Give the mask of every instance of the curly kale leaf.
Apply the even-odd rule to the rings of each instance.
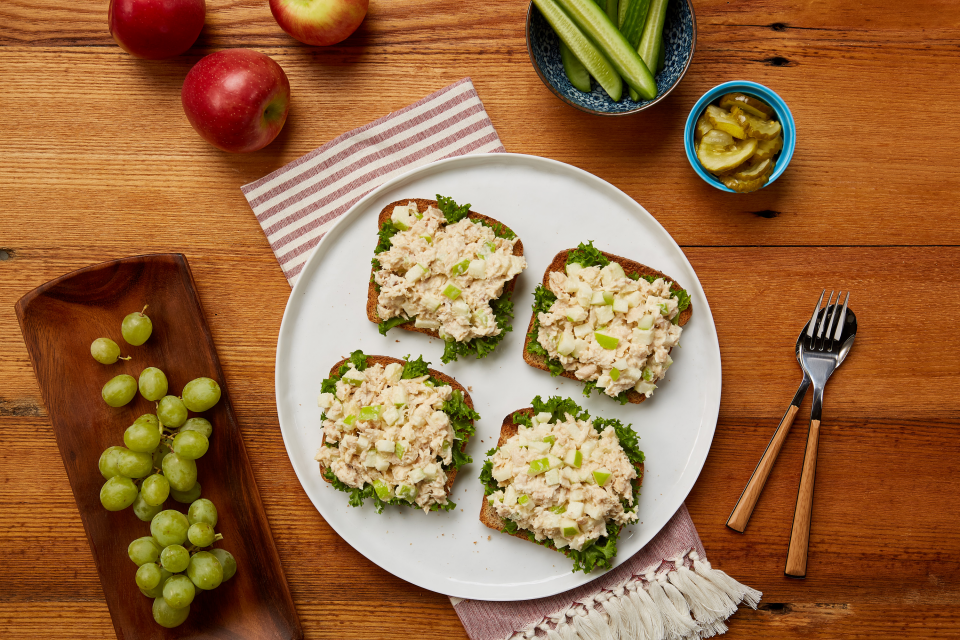
[[[538,285],[534,292],[533,316],[534,320],[528,337],[526,350],[532,354],[544,357],[551,374],[557,376],[564,372],[562,364],[555,358],[550,358],[549,353],[538,341],[538,337],[540,325],[539,318],[539,313],[547,313],[553,304],[557,300],[557,296],[542,285]]]
[[[597,568],[606,569],[611,567],[611,561],[617,553],[617,543],[619,535],[618,526],[611,522],[607,524],[607,534],[579,551],[568,549],[568,554],[574,561],[573,572],[582,571],[587,574]]]
[[[411,379],[430,374],[428,367],[430,362],[424,362],[422,355],[415,360],[411,360],[409,355],[404,357],[405,362],[401,376],[401,379]]]
[[[390,329],[399,325],[408,323],[414,321],[416,317],[410,318],[400,316],[396,316],[385,321],[378,323],[378,329],[380,334],[385,336]]]
[[[577,420],[588,420],[590,416],[588,412],[578,405],[573,399],[556,396],[550,397],[545,403],[538,394],[532,401],[533,413],[537,414],[545,412],[552,414],[552,421],[565,421],[568,414],[572,416]]]
[[[504,294],[499,298],[491,302],[491,307],[497,322],[500,331],[497,335],[479,337],[463,342],[449,341],[445,343],[444,352],[441,359],[444,364],[456,360],[460,357],[464,357],[472,355],[479,359],[485,357],[494,351],[498,343],[504,339],[507,332],[512,331],[513,304],[508,295]]]
[[[603,390],[597,387],[597,381],[595,380],[584,382],[583,395],[588,398],[595,390],[599,394],[610,399],[611,396],[605,394]],[[616,400],[622,405],[629,403],[627,392],[625,389],[612,399]]]
[[[475,432],[474,421],[479,420],[481,416],[466,403],[463,393],[459,390],[454,390],[450,399],[444,402],[442,406],[442,411],[447,414],[450,419],[454,432],[454,440],[460,443],[465,443]],[[452,468],[458,468],[473,461],[472,458],[462,451],[462,446],[454,446]]]
[[[378,232],[379,241],[375,249],[375,254],[378,254],[388,250],[392,247],[391,241],[390,241],[393,236],[400,232],[400,229],[394,225],[392,221],[386,220],[381,226]],[[379,268],[379,263],[377,262],[374,267]]]
[[[458,222],[469,214],[471,205],[469,203],[465,205],[460,206],[451,198],[437,194],[436,198],[438,203],[438,207],[444,215],[448,224],[452,224]]]
[[[610,260],[604,256],[600,250],[595,248],[591,240],[586,244],[580,243],[577,248],[569,253],[567,259],[566,264],[577,263],[584,267],[592,267],[590,266],[605,267],[610,263]]]

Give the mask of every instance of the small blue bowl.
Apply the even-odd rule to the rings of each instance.
[[[727,93],[738,92],[758,98],[773,108],[777,119],[782,126],[783,148],[775,158],[776,168],[763,188],[769,186],[784,172],[793,156],[796,140],[796,126],[792,115],[786,104],[775,92],[760,84],[748,81],[731,81],[719,85],[710,90],[699,99],[689,114],[685,127],[684,138],[684,145],[688,161],[699,176],[709,184],[720,190],[732,193],[737,193],[725,185],[716,177],[702,167],[697,157],[694,135],[698,118],[709,104],[713,103]]]
[[[620,103],[614,102],[594,80],[591,93],[582,92],[571,85],[564,71],[559,50],[559,38],[532,2],[528,9],[526,24],[526,43],[531,62],[543,82],[555,95],[568,104],[587,113],[612,116],[636,113],[652,106],[666,97],[685,75],[693,56],[696,40],[696,18],[690,0],[671,0],[668,5],[664,26],[665,67],[656,77],[658,92],[654,99],[636,102],[630,99],[626,85]]]

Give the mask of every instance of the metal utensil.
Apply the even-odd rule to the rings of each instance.
[[[728,527],[740,533],[744,532],[790,429],[799,410],[800,405],[811,382],[809,377],[804,370],[802,380],[796,392],[756,467],[741,494],[726,523]],[[840,338],[846,341],[841,345],[837,368],[844,361],[853,343],[853,333],[849,337],[844,333]],[[808,322],[803,328],[796,341],[795,354],[800,365],[801,344],[806,336],[810,323]],[[855,318],[852,311],[848,309],[848,315],[853,318],[855,334]],[[822,292],[818,308],[822,299]]]
[[[854,341],[857,327],[855,314],[848,307],[850,293],[848,292],[841,310],[839,303],[842,292],[838,293],[837,299],[834,304],[832,290],[826,307],[820,309],[825,289],[800,343],[800,362],[813,387],[813,397],[810,423],[794,518],[784,573],[789,577],[801,578],[805,577],[820,428],[824,388],[827,381],[839,365],[844,348],[848,352]]]

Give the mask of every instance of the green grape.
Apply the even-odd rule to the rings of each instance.
[[[140,590],[142,594],[150,598],[162,598],[162,593],[163,587],[167,579],[173,575],[169,572],[161,567],[160,569],[161,575],[159,583],[151,589],[145,589],[141,587]]]
[[[161,441],[161,442],[157,449],[152,453],[153,460],[153,464],[154,468],[162,469],[162,462],[164,457],[171,452],[170,449],[166,443]]]
[[[183,403],[189,409],[198,413],[205,411],[220,401],[220,386],[217,381],[210,378],[197,378],[187,383],[180,395],[183,399]]]
[[[123,447],[117,446],[111,446],[103,452],[99,460],[99,469],[104,478],[108,479],[121,474],[118,465],[118,452],[123,450]]]
[[[213,502],[208,499],[198,499],[189,506],[187,517],[190,524],[194,524],[202,522],[215,527],[218,520],[218,512]]]
[[[162,510],[162,506],[156,505],[151,505],[144,500],[141,493],[137,497],[133,504],[133,513],[142,521],[147,522],[151,521],[154,516]]]
[[[101,489],[100,494],[100,500],[103,506],[109,511],[118,511],[126,508],[133,504],[138,495],[137,487],[129,478],[120,476],[115,476],[108,479]]]
[[[125,430],[123,438],[124,442],[129,449],[136,452],[151,453],[159,446],[161,434],[158,426],[150,425],[144,422],[136,422]]]
[[[170,486],[168,480],[162,475],[156,473],[146,478],[142,483],[140,493],[142,498],[148,505],[159,506],[163,504],[169,496],[170,490]]]
[[[190,561],[190,554],[182,545],[170,545],[163,549],[160,556],[162,567],[175,574],[182,572],[186,569]]]
[[[209,551],[210,554],[217,558],[222,567],[223,575],[223,582],[227,581],[234,576],[237,570],[237,564],[233,555],[224,549],[218,548],[214,548]]]
[[[185,424],[181,427],[180,432],[182,433],[186,431],[196,431],[203,434],[208,440],[211,437],[213,429],[212,425],[209,420],[201,417],[195,417],[187,420]]]
[[[140,394],[147,400],[153,402],[157,401],[166,395],[168,388],[168,382],[166,376],[160,369],[153,367],[148,367],[141,372],[138,383]]]
[[[138,346],[143,344],[150,336],[152,332],[152,320],[142,312],[148,307],[145,306],[143,311],[129,314],[122,320],[121,332],[124,340],[131,345]]]
[[[159,420],[155,414],[143,414],[135,420],[135,424],[144,423],[156,427],[159,431]]]
[[[207,547],[214,543],[215,539],[215,532],[214,527],[207,523],[203,522],[192,523],[188,531],[188,539],[190,543],[198,547]]]
[[[163,589],[163,598],[170,607],[177,609],[189,607],[195,596],[196,592],[195,585],[188,576],[178,574],[170,577],[165,583]]]
[[[172,545],[182,545],[186,540],[189,523],[186,517],[180,512],[173,510],[164,510],[159,513],[151,520],[150,531],[154,539],[158,542],[161,547],[166,547]]]
[[[218,559],[210,553],[205,551],[196,553],[191,557],[187,571],[187,575],[194,585],[204,590],[212,590],[219,586],[223,580],[223,569]]]
[[[163,597],[157,597],[154,601],[152,608],[153,618],[160,626],[167,628],[173,628],[178,626],[186,620],[191,609],[187,606],[179,609],[170,607]]]
[[[172,446],[172,450],[182,458],[195,460],[203,456],[207,451],[209,447],[209,442],[203,434],[197,431],[189,430],[191,431],[182,431],[175,436]]]
[[[90,350],[91,354],[95,360],[103,364],[112,364],[116,362],[120,354],[120,349],[116,342],[108,338],[97,338],[91,345]]]
[[[187,409],[181,399],[175,396],[167,395],[160,399],[157,410],[157,415],[160,421],[164,426],[176,429],[180,427],[185,423],[188,414]]]
[[[126,405],[131,401],[136,393],[137,388],[137,384],[132,376],[125,374],[120,374],[108,381],[102,388],[102,399],[110,406],[116,408]]]
[[[142,564],[138,569],[135,578],[138,587],[143,590],[150,590],[155,588],[160,584],[162,576],[162,568],[153,562]]]
[[[124,449],[117,453],[118,465],[121,474],[129,478],[140,478],[145,477],[153,471],[153,459],[150,453],[132,451],[128,449]]]
[[[170,453],[162,460],[162,467],[163,473],[170,483],[171,489],[182,492],[188,491],[197,483],[197,467],[194,460],[183,458],[175,453]]]
[[[128,555],[133,562],[139,566],[149,563],[155,563],[158,561],[161,549],[154,538],[149,536],[136,539],[128,545]]]
[[[197,481],[192,488],[187,491],[183,491],[183,492],[171,489],[170,495],[174,500],[183,504],[190,504],[199,498],[201,494],[201,484]]]

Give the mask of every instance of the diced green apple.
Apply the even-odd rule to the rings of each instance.
[[[357,417],[354,413],[343,418],[342,423],[347,427],[353,427],[357,418]]]
[[[570,263],[565,266],[565,271],[567,276],[571,277],[579,275],[583,271],[583,266],[578,263]]]
[[[585,506],[584,511],[588,516],[594,519],[601,519],[604,510],[602,505],[598,504],[592,504]]]
[[[394,406],[401,407],[407,404],[408,398],[408,394],[405,388],[401,386],[398,386],[394,388],[392,395]]]
[[[582,352],[587,346],[587,342],[585,340],[577,338],[575,342],[574,350],[570,354],[571,357],[579,359]]]
[[[401,484],[396,487],[396,497],[409,502],[413,502],[417,496],[418,492],[417,487],[413,485]]]
[[[547,486],[554,486],[560,484],[560,477],[558,469],[549,469],[545,474],[545,478]]]
[[[550,469],[550,463],[548,458],[542,458],[532,461],[528,469],[527,474],[531,476],[535,476],[544,473]]]
[[[505,467],[494,468],[492,474],[495,480],[499,482],[504,482],[508,480],[513,477],[513,470],[511,466],[503,466]]]
[[[423,265],[417,264],[408,270],[405,276],[406,281],[412,283],[417,281],[421,279],[427,273],[427,269]]]
[[[395,451],[396,444],[393,440],[381,439],[376,442],[376,451],[383,453],[394,453]]]
[[[615,382],[619,379],[620,375],[620,371],[617,368],[613,367],[610,372],[609,375],[612,381]]]
[[[396,206],[391,215],[391,221],[393,225],[402,231],[408,230],[416,222],[408,207],[404,206]]]
[[[654,335],[652,329],[642,330],[644,329],[633,329],[631,337],[633,342],[640,346],[646,346],[652,344]]]
[[[517,501],[517,493],[513,485],[509,485],[506,489],[504,493],[503,504],[506,506],[513,506]]]
[[[655,320],[653,314],[645,314],[640,320],[637,325],[639,329],[643,330],[647,330],[652,329]]]
[[[607,269],[613,278],[617,279],[622,279],[626,277],[625,273],[623,269],[619,264],[615,262],[612,262],[603,269]]]
[[[606,335],[598,331],[593,334],[599,346],[605,349],[610,350],[616,349],[619,343],[619,339],[618,338]]]
[[[402,459],[405,453],[409,450],[410,446],[409,442],[404,441],[400,441],[396,443],[395,450],[395,454],[398,459]]]
[[[425,307],[432,313],[437,311],[443,302],[438,298],[434,296],[427,294],[422,297],[422,302]]]
[[[423,467],[423,471],[427,479],[432,480],[436,479],[438,472],[438,466],[434,463],[429,463]]]
[[[369,450],[363,463],[365,467],[375,468],[377,464],[379,457],[375,450]]]
[[[576,323],[580,323],[586,320],[588,316],[587,310],[580,306],[575,306],[569,308],[566,312],[566,318],[571,322]]]
[[[614,319],[614,312],[612,307],[607,305],[596,308],[596,315],[598,323],[605,325],[609,324]]]
[[[560,355],[567,356],[572,353],[576,345],[573,333],[569,330],[564,332],[557,346],[557,351]]]
[[[605,468],[600,468],[593,471],[593,477],[597,485],[601,487],[605,485],[611,476],[612,472]]]
[[[616,297],[613,302],[613,309],[615,312],[624,313],[628,312],[629,308],[628,302],[624,298]]]
[[[384,375],[388,381],[395,383],[399,381],[402,375],[403,365],[396,363],[389,363],[384,369]]]
[[[594,440],[588,440],[581,445],[580,451],[582,452],[584,460],[589,460],[591,456],[597,445],[597,442]]]
[[[590,306],[593,295],[593,291],[589,284],[585,283],[582,283],[577,292],[577,300],[581,307],[586,307]]]
[[[552,443],[546,442],[530,442],[528,445],[529,449],[538,453],[545,454],[549,451],[552,446]]]
[[[475,279],[481,279],[485,278],[486,266],[486,260],[481,259],[479,260],[470,260],[467,272],[469,276]]]
[[[560,527],[562,534],[565,538],[571,538],[580,534],[580,531],[576,521],[568,518],[561,518],[560,523]]]
[[[450,272],[452,276],[458,276],[466,273],[471,261],[469,259],[465,259],[457,263],[452,267]]]
[[[374,480],[373,485],[376,493],[380,500],[389,500],[392,496],[392,491],[390,486],[380,478]]]
[[[366,379],[366,375],[361,371],[351,368],[342,377],[343,381],[354,386],[360,386]]]
[[[547,456],[550,469],[556,469],[562,465],[562,460],[552,455]]]
[[[392,407],[388,407],[383,411],[381,416],[384,422],[388,425],[394,425],[398,421],[400,416],[400,412],[396,408],[391,406]]]
[[[570,501],[567,505],[566,515],[570,518],[575,520],[579,518],[583,515],[584,509],[584,503],[580,501]]]
[[[624,299],[627,303],[628,307],[632,309],[638,306],[642,300],[642,294],[638,291],[634,291],[624,296]]]
[[[662,366],[663,370],[666,371],[673,363],[674,362],[670,355],[668,354]]]
[[[566,506],[561,504],[562,505],[557,505],[547,510],[555,514],[562,514],[566,512]]]
[[[594,328],[588,323],[580,324],[574,327],[573,331],[575,336],[576,337],[581,339],[586,337],[593,332]]]
[[[608,294],[608,292],[602,291],[593,291],[590,302],[591,305],[596,306],[609,304],[606,298],[607,295],[611,295],[611,299],[613,294]]]
[[[453,313],[458,316],[465,318],[469,318],[471,312],[467,303],[461,299],[455,300],[451,306]],[[459,289],[456,295],[459,296]],[[446,296],[446,289],[444,293]]]
[[[461,295],[461,290],[452,284],[448,284],[441,294],[451,300],[455,300]]]
[[[333,404],[334,398],[334,394],[330,393],[321,393],[318,398],[318,407],[326,410],[330,408]]]
[[[486,312],[482,310],[478,310],[473,313],[474,320],[481,326],[486,327],[489,322],[489,318]]]
[[[580,468],[582,464],[583,458],[581,450],[571,449],[564,458],[564,463],[570,467],[576,468]]]
[[[642,379],[649,382],[654,380],[654,372],[649,368],[643,368]]]
[[[665,316],[669,315],[670,312],[668,306],[664,303],[658,303],[658,305],[657,305],[659,309],[661,314]]]
[[[612,382],[609,374],[601,374],[598,378],[595,385],[599,388],[604,389],[609,386]]]
[[[362,421],[378,421],[380,417],[382,407],[379,405],[373,405],[371,406],[365,406],[360,409],[359,418]]]
[[[409,472],[407,477],[409,481],[415,484],[421,482],[426,477],[422,469],[419,468],[415,468]]]
[[[370,440],[366,437],[361,435],[358,438],[357,444],[359,449],[364,449],[370,446]]]
[[[496,247],[493,242],[487,241],[483,245],[478,252],[478,256],[481,258],[484,258],[495,253]]]
[[[545,436],[542,440],[543,442],[548,443],[552,446],[556,443],[556,438],[553,434]],[[549,419],[552,418],[552,414],[547,414],[548,418],[544,423],[549,423]],[[538,419],[540,415],[544,415],[542,414],[538,414]],[[539,423],[539,418],[538,421]]]
[[[435,320],[426,319],[422,319],[418,316],[415,321],[415,328],[423,328],[437,330],[440,326],[440,322]]]

